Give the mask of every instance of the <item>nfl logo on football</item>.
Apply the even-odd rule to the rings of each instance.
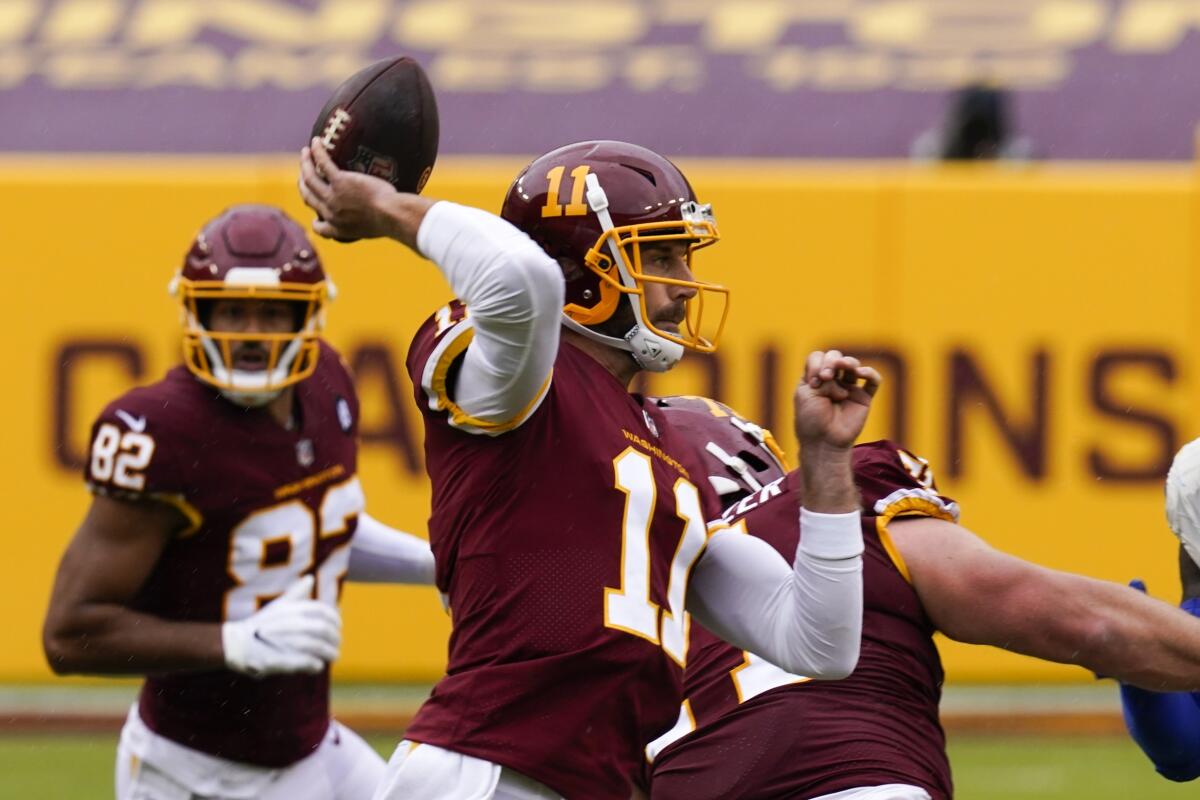
[[[375,152],[363,146],[359,146],[354,157],[349,161],[348,168],[360,172],[377,177],[395,183],[397,172],[396,164],[392,159]]]

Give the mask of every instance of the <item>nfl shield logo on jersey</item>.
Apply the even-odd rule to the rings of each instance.
[[[296,455],[298,463],[304,467],[309,467],[315,462],[315,455],[313,443],[310,439],[305,438],[296,443]]]
[[[353,420],[349,404],[345,398],[339,396],[336,401],[335,405],[335,409],[338,422],[341,429],[344,433],[349,433],[353,424]]]

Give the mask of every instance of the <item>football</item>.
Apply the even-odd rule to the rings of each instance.
[[[389,182],[400,192],[419,193],[426,184],[435,163],[439,138],[439,120],[435,97],[430,83],[422,67],[410,57],[401,56],[377,61],[351,76],[338,87],[319,114],[312,128],[312,137],[319,137],[339,167],[381,177]]]

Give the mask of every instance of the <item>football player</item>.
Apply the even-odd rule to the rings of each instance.
[[[329,717],[329,666],[338,655],[341,622],[337,609],[342,580],[432,583],[434,558],[426,542],[382,525],[364,513],[364,494],[356,473],[358,404],[353,383],[337,353],[319,338],[326,303],[334,289],[303,229],[276,207],[243,205],[230,208],[202,227],[171,285],[184,310],[184,361],[157,383],[134,389],[109,404],[94,424],[85,475],[93,500],[59,567],[44,630],[45,653],[54,672],[148,676],[121,734],[116,770],[118,799],[171,800],[188,797],[349,800],[370,797],[383,771],[383,760],[358,736]]]
[[[1122,682],[1121,693],[1125,722],[1133,738],[1151,760],[1159,773],[1173,781],[1186,782],[1200,777],[1200,694],[1187,692],[1171,693],[1157,692]],[[1185,445],[1175,457],[1166,479],[1166,512],[1169,526],[1180,540],[1179,566],[1183,597],[1180,607],[1194,616],[1200,616],[1200,527],[1200,438]],[[1133,581],[1135,588],[1146,591],[1142,581]]]
[[[862,444],[854,449],[854,478],[863,501],[864,575],[863,645],[856,670],[844,681],[820,682],[776,665],[751,649],[732,647],[698,625],[693,626],[681,724],[646,748],[652,764],[651,798],[795,798],[799,800],[946,800],[952,796],[952,782],[937,710],[944,673],[932,637],[936,630],[957,641],[986,644],[1057,662],[1075,664],[1139,685],[1185,689],[1200,687],[1200,623],[1187,614],[1123,586],[1041,567],[995,550],[958,523],[958,505],[938,493],[929,463],[889,441]],[[723,515],[735,529],[764,540],[782,553],[792,552],[808,533],[794,522],[805,492],[799,472],[783,473],[760,430],[717,403],[686,398],[658,401],[669,423],[700,446],[707,456],[709,479],[731,505]]]
[[[850,447],[866,418],[879,374],[837,351],[811,354],[795,401],[806,490],[804,546],[782,558],[761,541],[724,531],[706,534],[705,520],[720,512],[691,447],[675,435],[657,407],[626,389],[639,370],[666,371],[688,350],[712,351],[725,314],[704,326],[726,291],[692,277],[692,255],[718,238],[710,206],[700,204],[682,173],[664,157],[632,144],[598,141],[569,145],[535,159],[512,183],[500,216],[397,192],[383,180],[337,169],[316,139],[302,154],[301,193],[321,218],[313,224],[319,234],[347,239],[390,236],[435,262],[459,298],[438,311],[418,330],[406,361],[425,421],[427,463],[434,490],[429,534],[453,618],[448,673],[423,705],[391,761],[377,798],[481,798],[558,797],[627,800],[642,769],[641,744],[669,729],[677,716],[690,612],[722,636],[822,679],[848,675],[857,657],[861,611],[861,535],[849,464]]]

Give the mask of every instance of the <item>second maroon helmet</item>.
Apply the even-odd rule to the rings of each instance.
[[[642,267],[640,245],[676,241],[687,244],[689,266],[693,252],[716,242],[719,237],[711,206],[700,204],[683,173],[667,159],[643,147],[618,141],[586,141],[564,146],[537,158],[518,175],[505,198],[501,215],[532,238],[563,267],[567,282],[564,310],[569,326],[605,343],[630,351],[644,368],[655,370],[670,368],[685,348],[703,352],[715,351],[727,312],[728,289],[713,284],[647,274]],[[676,334],[656,327],[646,310],[644,288],[646,283],[687,285],[697,292],[687,304],[686,329]],[[634,327],[628,331],[596,330],[614,318],[624,297],[632,303]]]
[[[789,469],[785,456],[769,430],[747,420],[726,405],[705,397],[687,396],[670,396],[653,399],[675,431],[681,433],[699,450],[707,469],[708,482],[720,497],[722,507],[727,508],[783,477]]]
[[[284,388],[311,376],[316,364],[325,303],[335,292],[304,229],[277,207],[253,204],[233,205],[205,224],[193,240],[170,287],[183,306],[184,338],[184,363],[191,372],[239,404],[258,405],[267,402]],[[239,333],[209,329],[204,306],[216,300],[281,300],[293,303],[297,312],[296,331],[288,333]],[[251,372],[233,368],[232,349],[237,342],[252,341],[261,342],[269,352],[267,369]]]

